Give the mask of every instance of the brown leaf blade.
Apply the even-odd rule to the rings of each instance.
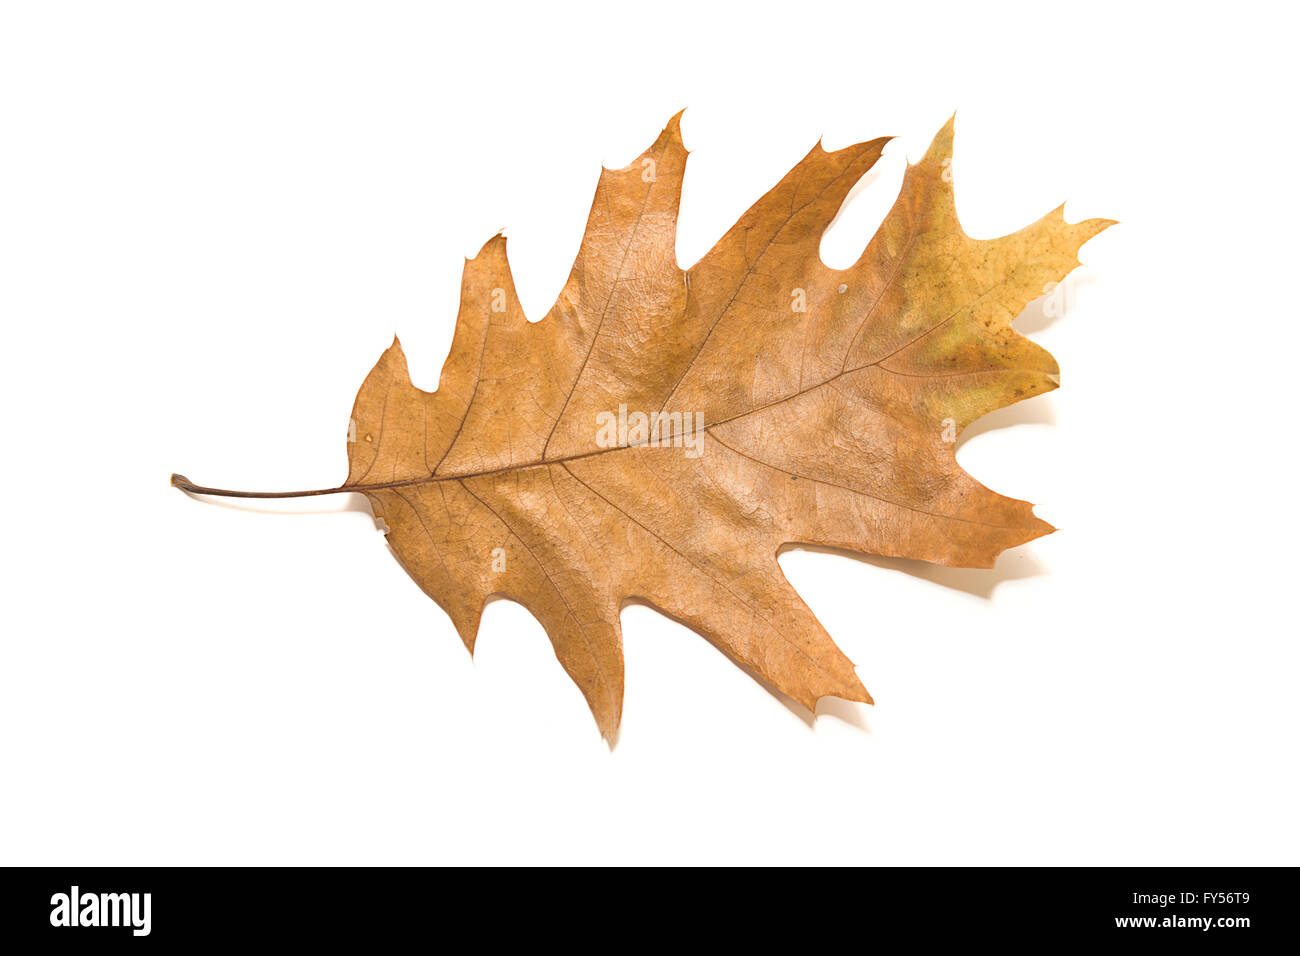
[[[1026,503],[998,495],[972,479],[956,463],[953,433],[990,411],[1058,387],[1056,360],[1010,327],[1025,305],[1076,266],[1079,246],[1111,223],[1101,219],[1068,225],[1059,209],[1017,233],[988,241],[968,238],[957,221],[950,176],[952,121],[940,131],[923,160],[908,168],[899,198],[856,264],[842,271],[828,268],[817,255],[822,235],[854,185],[882,154],[884,138],[832,152],[816,147],[688,271],[675,262],[676,223],[686,159],[678,115],[640,158],[621,170],[603,170],[572,274],[548,315],[531,324],[520,309],[501,235],[466,262],[455,337],[435,393],[415,388],[396,339],[357,393],[347,488],[365,491],[394,551],[415,581],[448,613],[471,652],[487,598],[502,595],[523,604],[540,621],[607,738],[621,719],[624,682],[619,609],[629,600],[644,601],[695,629],[753,675],[812,710],[822,695],[871,702],[854,669],[782,574],[776,557],[783,546],[805,544],[961,566],[990,567],[1000,552],[1052,531]],[[611,443],[600,421],[629,410],[664,416],[682,441],[665,448],[632,427]]]

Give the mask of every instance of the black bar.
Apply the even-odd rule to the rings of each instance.
[[[750,938],[775,946],[780,939],[835,952],[868,952],[897,937],[932,942],[1122,943],[1233,948],[1292,941],[1296,934],[1293,869],[1168,868],[1154,869],[993,869],[693,870],[591,873],[578,868],[545,875],[534,870],[452,871],[416,869],[38,868],[5,870],[0,903],[0,939],[40,945],[73,943],[91,946],[246,945],[250,942],[394,947],[413,938],[446,949],[498,948],[510,934],[521,934],[521,945],[622,949],[649,943],[672,950]],[[118,926],[70,925],[73,886],[80,908],[75,922],[118,922]]]

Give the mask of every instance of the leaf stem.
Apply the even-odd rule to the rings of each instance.
[[[429,478],[421,478],[376,484],[356,485],[344,485],[333,488],[282,492],[259,492],[222,489],[197,485],[185,476],[178,474],[171,474],[170,484],[188,493],[212,496],[267,499],[296,498],[346,493],[361,493],[398,487],[427,482]]]

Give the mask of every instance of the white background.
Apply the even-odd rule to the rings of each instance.
[[[3,636],[0,654],[0,862],[38,864],[574,862],[1254,864],[1299,862],[1295,619],[1296,86],[1291,30],[1260,6],[893,4],[609,2],[594,4],[6,4],[0,24],[0,386],[4,397]],[[600,166],[629,163],[681,106],[689,159],[678,252],[688,265],[822,136],[830,149],[888,133],[900,137],[827,234],[822,256],[839,267],[855,259],[931,136],[955,109],[958,212],[974,237],[1012,232],[1068,198],[1067,217],[1123,221],[1085,247],[1062,318],[1033,305],[1018,326],[1060,359],[1064,388],[976,424],[959,447],[962,465],[998,492],[1035,501],[1060,533],[1004,555],[992,573],[794,552],[781,565],[875,694],[875,708],[825,701],[813,726],[692,633],[640,606],[624,613],[627,688],[621,741],[611,754],[536,621],[508,601],[490,605],[472,662],[446,618],[393,561],[361,498],[325,498],[270,507],[188,498],[166,484],[173,469],[205,484],[268,490],[330,486],[344,478],[347,415],[360,380],[398,332],[419,385],[432,389],[450,341],[462,259],[506,226],[519,291],[533,319],[550,307],[576,250]]]

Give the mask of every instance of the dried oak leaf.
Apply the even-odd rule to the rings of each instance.
[[[1077,249],[1111,221],[1065,222],[1061,208],[1009,237],[976,241],[963,233],[955,213],[950,168],[952,121],[943,128],[920,163],[908,167],[899,197],[859,260],[846,270],[829,269],[819,258],[819,241],[852,187],[878,160],[887,138],[827,153],[818,144],[689,271],[676,264],[675,229],[686,157],[678,114],[643,155],[624,169],[602,171],[578,257],[556,303],[540,322],[528,322],[519,306],[501,235],[465,264],[455,336],[435,393],[415,388],[396,339],[368,375],[356,399],[347,488],[363,491],[388,528],[391,548],[420,587],[448,613],[471,652],[486,599],[497,594],[520,602],[540,621],[607,738],[619,725],[624,686],[619,608],[636,598],[687,624],[763,681],[812,710],[823,695],[871,702],[850,663],[783,575],[776,556],[784,546],[805,544],[968,567],[991,567],[999,552],[1051,532],[1028,503],[1000,496],[969,477],[956,463],[953,433],[988,412],[1057,387],[1058,363],[1010,326],[1022,309],[1077,265]],[[638,427],[636,411],[660,422],[659,444]],[[600,431],[622,407],[628,435]]]

